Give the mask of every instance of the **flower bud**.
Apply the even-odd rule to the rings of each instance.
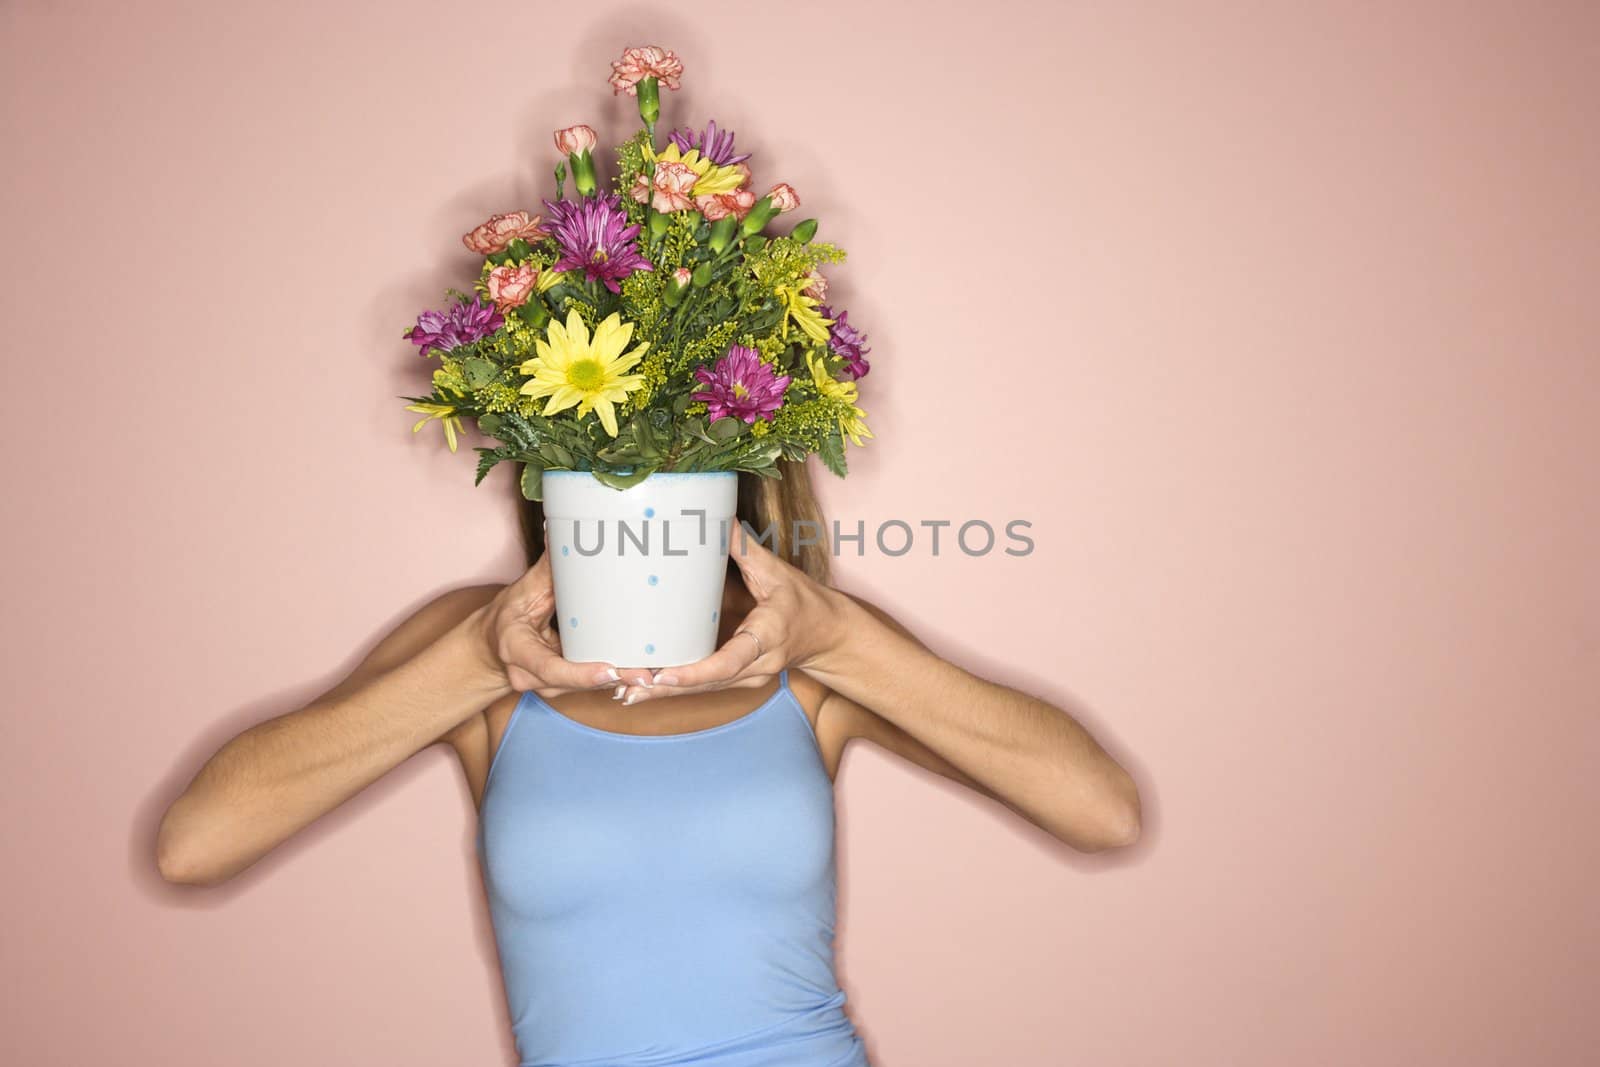
[[[797,241],[804,243],[810,242],[816,233],[818,224],[816,219],[812,218],[798,223],[793,229],[790,236]]]
[[[711,225],[708,243],[713,252],[719,254],[723,252],[729,246],[735,227],[739,224],[739,220],[734,214],[728,214]]]
[[[745,236],[750,236],[759,233],[772,218],[779,212],[770,196],[759,199],[745,217],[739,231]]]
[[[669,215],[658,212],[651,215],[649,222],[649,234],[652,242],[660,240],[666,234],[670,220]]]
[[[691,272],[687,268],[679,267],[672,272],[669,276],[663,292],[663,299],[667,306],[676,308],[682,301],[683,297],[689,286],[692,278]]]
[[[596,179],[591,150],[596,143],[595,130],[582,124],[556,131],[553,137],[558,150],[566,154],[571,164],[575,188],[581,196],[593,196],[596,190]]]
[[[692,277],[692,285],[696,288],[705,288],[711,282],[711,267],[709,263],[702,263],[693,270]]]

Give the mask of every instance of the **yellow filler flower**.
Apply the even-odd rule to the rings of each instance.
[[[643,385],[643,376],[622,373],[634,366],[650,345],[646,341],[623,353],[632,335],[634,323],[623,323],[615,311],[597,326],[592,338],[576,307],[569,312],[565,326],[553,319],[547,326],[547,339],[535,339],[536,356],[521,364],[520,371],[533,377],[521,386],[520,392],[529,396],[550,398],[542,412],[546,417],[577,405],[576,417],[580,418],[593,409],[610,437],[618,434],[614,404],[625,401],[628,393]]]

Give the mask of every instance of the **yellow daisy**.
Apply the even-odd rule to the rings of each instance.
[[[842,434],[858,447],[864,444],[863,439],[873,437],[864,420],[866,413],[854,403],[858,398],[858,387],[855,381],[843,382],[834,379],[828,372],[824,361],[808,351],[806,358],[814,383],[821,394],[843,402],[849,409],[841,413],[839,423]]]
[[[407,404],[406,409],[426,415],[413,426],[413,433],[418,431],[431,420],[438,419],[442,423],[449,449],[453,452],[457,452],[457,436],[462,430],[460,418],[454,405],[430,403]]]
[[[829,339],[828,327],[834,320],[821,315],[816,309],[820,302],[802,291],[802,287],[797,284],[777,287],[775,293],[786,308],[786,316],[783,322],[781,336],[786,339],[788,335],[788,327],[791,320],[812,340],[820,344],[826,344]]]
[[[533,377],[521,386],[520,392],[531,397],[550,397],[541,414],[549,416],[577,405],[576,417],[581,418],[593,409],[609,435],[615,437],[618,432],[614,404],[625,401],[628,393],[643,385],[642,376],[623,374],[637,363],[650,344],[643,341],[624,354],[633,331],[633,322],[623,323],[615,311],[597,326],[592,337],[575,307],[569,313],[565,326],[553,319],[548,325],[546,339],[535,339],[536,356],[520,365],[520,371]]]

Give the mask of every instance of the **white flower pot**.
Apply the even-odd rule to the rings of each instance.
[[[736,472],[653,473],[636,485],[620,491],[602,484],[589,473],[551,470],[543,473],[543,501],[563,656],[570,661],[605,661],[621,667],[660,667],[693,662],[714,652],[737,504]]]

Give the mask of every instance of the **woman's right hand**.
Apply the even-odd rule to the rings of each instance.
[[[651,672],[645,668],[621,670],[603,661],[571,662],[563,658],[559,636],[553,626],[555,599],[548,552],[517,580],[504,588],[481,610],[483,633],[491,655],[502,665],[509,685],[517,691],[535,691],[542,699],[578,690],[649,683]]]

